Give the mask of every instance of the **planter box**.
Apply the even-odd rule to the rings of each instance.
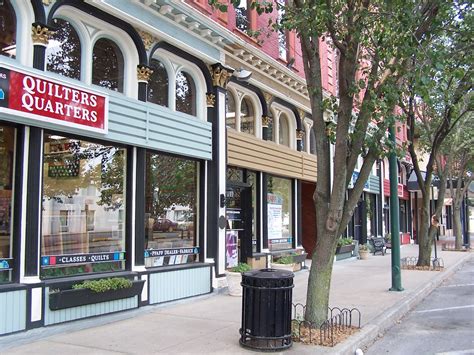
[[[346,245],[337,247],[336,250],[336,254],[339,254],[350,253],[354,250],[355,246],[356,245],[352,244],[350,245]]]
[[[132,282],[132,287],[123,289],[113,290],[98,293],[87,289],[71,289],[54,292],[49,294],[49,306],[50,310],[57,310],[75,307],[85,305],[98,303],[133,297],[141,293],[145,282],[145,280],[136,280]]]
[[[304,254],[294,255],[292,256],[293,258],[294,263],[301,263],[305,262],[305,261],[307,257],[307,253],[302,253]]]
[[[280,270],[284,270],[293,272],[295,264],[284,264],[272,263],[271,266],[271,268]]]

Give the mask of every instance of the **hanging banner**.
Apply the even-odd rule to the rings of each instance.
[[[108,132],[108,96],[91,90],[72,86],[52,79],[7,68],[2,66],[0,70],[0,112],[4,112],[46,122],[68,126],[104,134]]]

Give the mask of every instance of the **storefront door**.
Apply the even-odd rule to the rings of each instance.
[[[252,256],[252,216],[251,189],[250,185],[241,183],[228,183],[226,191],[226,216],[227,220],[226,237],[226,268],[231,268],[235,266],[240,262],[247,262],[247,257]]]

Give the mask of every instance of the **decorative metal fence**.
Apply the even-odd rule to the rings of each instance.
[[[298,303],[292,305],[292,335],[294,341],[317,345],[328,346],[334,346],[341,339],[350,335],[360,328],[361,324],[361,312],[356,308],[349,309],[336,307],[328,308],[329,318],[319,326],[314,323],[304,320],[304,316],[306,311],[306,306],[302,304]]]
[[[436,271],[440,271],[444,269],[444,262],[442,258],[437,258],[431,257],[431,261],[429,266],[418,266],[418,257],[405,257],[401,259],[401,267],[402,269],[413,270],[419,270]]]

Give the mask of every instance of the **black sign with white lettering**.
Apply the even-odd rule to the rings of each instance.
[[[157,257],[179,255],[186,255],[199,254],[199,248],[197,247],[193,247],[189,248],[185,248],[163,249],[149,249],[145,250],[145,257]]]
[[[90,263],[108,262],[121,261],[125,260],[125,252],[115,252],[111,253],[106,253],[84,254],[63,255],[45,256],[41,256],[41,265],[44,267],[59,265]]]

